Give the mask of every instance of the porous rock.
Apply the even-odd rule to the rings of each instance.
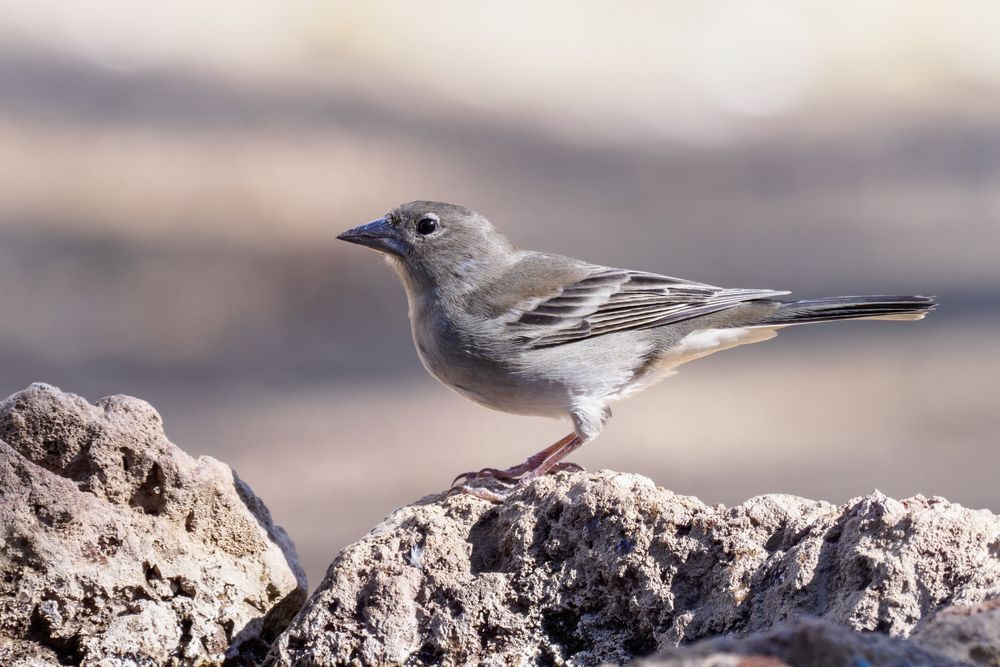
[[[801,618],[780,624],[772,629],[741,638],[725,637],[702,641],[694,645],[666,650],[654,659],[640,662],[641,667],[967,667],[968,663],[957,660],[944,654],[924,649],[912,641],[875,632],[860,632],[819,619]]]
[[[676,495],[639,476],[602,471],[595,473],[561,473],[539,479],[498,506],[466,495],[432,496],[393,512],[368,535],[340,553],[307,604],[273,646],[266,665],[410,664],[575,664],[623,663],[678,645],[716,637],[745,637],[808,616],[851,630],[874,631],[889,638],[905,638],[921,620],[946,603],[977,604],[1000,589],[1000,519],[989,512],[969,510],[939,498],[890,499],[877,492],[839,506],[785,495],[759,496],[732,508],[706,505],[694,498]],[[812,625],[784,631],[807,635]]]
[[[641,667],[945,667],[1000,666],[1000,598],[992,597],[980,604],[946,606],[921,621],[908,639],[874,632],[859,632],[815,618],[803,618],[783,623],[767,631],[740,638],[725,637],[700,641],[693,645],[665,650],[654,659],[641,661]]]
[[[126,396],[112,396],[94,404],[45,384],[35,384],[0,403],[0,665],[186,665],[255,664],[305,600],[306,584],[293,547],[282,529],[272,523],[268,510],[229,467],[209,457],[191,458],[166,439],[159,414],[145,402]]]
[[[973,664],[1000,667],[1000,597],[993,596],[978,604],[949,606],[939,611],[920,624],[912,636],[912,641],[923,648],[954,659]]]

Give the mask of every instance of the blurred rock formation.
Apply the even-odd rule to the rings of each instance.
[[[255,664],[306,599],[306,582],[291,541],[272,520],[266,507],[227,465],[208,457],[193,459],[166,439],[159,414],[146,402],[126,396],[112,396],[94,404],[45,384],[35,384],[0,403],[0,665],[184,665]]]

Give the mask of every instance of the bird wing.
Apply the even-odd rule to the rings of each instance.
[[[724,310],[746,301],[783,295],[789,292],[757,289],[729,289],[646,272],[601,267],[552,256],[541,256],[554,261],[555,265],[549,272],[540,267],[525,271],[516,269],[505,277],[506,293],[529,294],[524,298],[506,303],[498,314],[512,333],[529,348],[551,347],[620,331],[653,328]],[[575,263],[571,268],[559,265],[566,261]]]

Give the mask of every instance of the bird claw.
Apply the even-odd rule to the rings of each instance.
[[[482,479],[493,479],[505,482],[513,482],[522,479],[524,474],[531,471],[522,470],[522,465],[507,469],[485,468],[478,471],[470,471],[459,474],[452,482],[453,487],[461,483]],[[586,472],[585,468],[572,462],[560,462],[552,467],[546,474],[557,472]]]
[[[560,462],[551,468],[548,472],[548,474],[559,472],[587,472],[584,467],[572,462]]]
[[[447,493],[461,493],[494,503],[501,503],[508,499],[515,491],[528,485],[536,477],[530,473],[522,477],[505,478],[489,474],[493,472],[507,472],[493,468],[484,468],[477,473],[464,473],[460,476],[472,474],[468,481],[492,479],[500,482],[515,481],[505,489],[493,489],[483,486],[470,486],[466,484],[453,484]],[[556,472],[586,472],[583,466],[564,461],[555,465],[545,474],[550,475]]]
[[[504,502],[514,490],[513,488],[502,491],[496,491],[483,487],[472,487],[465,485],[461,485],[450,488],[448,493],[459,493],[473,496],[480,499],[498,504]]]
[[[463,473],[457,477],[449,490],[449,494],[458,493],[471,495],[480,499],[495,503],[501,503],[507,500],[514,491],[525,486],[537,477],[531,471],[522,476],[517,476],[510,473],[511,469],[503,470],[492,468],[485,468],[477,472]],[[585,472],[583,466],[570,462],[559,462],[543,474],[551,474],[557,472]],[[502,483],[514,482],[509,487],[501,490],[488,488],[483,486],[469,486],[466,482],[477,480],[495,480]],[[458,483],[461,478],[465,478],[461,484]]]
[[[516,467],[508,469],[484,468],[478,471],[470,471],[459,474],[452,482],[452,487],[461,482],[466,482],[485,478],[506,481],[515,480],[519,478],[520,473],[514,471]]]
[[[465,482],[477,478],[477,473],[473,471],[468,471],[459,474],[453,479],[451,484],[451,488],[456,488],[456,485],[461,481]]]
[[[561,460],[567,455],[580,446],[583,442],[573,432],[519,464],[506,469],[484,468],[476,472],[470,471],[459,474],[452,482],[451,491],[467,493],[491,502],[502,502],[517,488],[524,486],[537,477],[554,472],[565,471],[580,472],[585,471],[581,466]],[[469,486],[468,483],[479,480],[491,480],[512,485],[501,493],[493,490]]]

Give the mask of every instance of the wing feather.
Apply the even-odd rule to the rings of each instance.
[[[651,273],[599,267],[592,267],[591,271],[575,281],[554,288],[549,295],[532,299],[522,306],[518,304],[505,314],[508,325],[527,346],[535,348],[550,347],[619,331],[653,328],[724,310],[746,301],[784,295],[788,292],[754,289],[727,289]]]

